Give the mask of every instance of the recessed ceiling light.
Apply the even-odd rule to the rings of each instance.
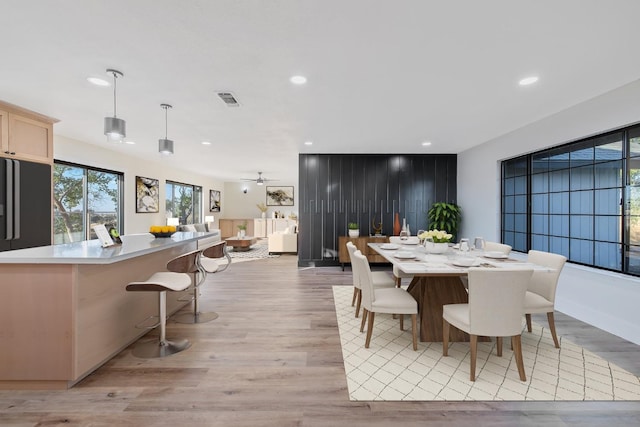
[[[530,85],[537,82],[538,81],[538,77],[536,76],[531,76],[522,79],[519,81],[519,85],[523,86]]]
[[[211,145],[211,142],[207,141],[202,141],[201,144],[204,145]]]
[[[300,85],[304,84],[307,82],[307,78],[303,76],[299,75],[295,75],[290,78],[290,80],[293,84]]]
[[[303,145],[311,146],[309,145],[313,145],[313,142],[311,141],[307,141],[303,143],[305,144]]]
[[[95,77],[88,77],[87,80],[91,83],[98,86],[110,86],[110,82],[101,78]]]
[[[124,144],[135,145],[135,141],[128,140],[124,141],[126,143]]]
[[[422,141],[422,146],[430,146],[432,143],[429,141],[424,141],[423,143]]]

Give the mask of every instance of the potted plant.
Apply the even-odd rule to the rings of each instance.
[[[461,210],[459,206],[453,203],[437,202],[432,205],[428,212],[429,230],[441,230],[452,235],[452,240],[455,240],[461,219]]]
[[[246,234],[247,222],[246,224],[246,221],[242,224],[237,225],[238,230],[238,238],[244,238]]]
[[[260,210],[262,219],[263,218],[266,218],[267,206],[263,203],[259,203],[256,205],[259,210]]]
[[[359,237],[359,227],[358,223],[354,222],[349,222],[348,225],[348,233],[349,237]]]
[[[445,231],[436,229],[432,229],[419,234],[418,237],[422,240],[424,240],[424,244],[427,252],[434,253],[445,253],[448,249],[448,244],[451,240],[453,236]]]

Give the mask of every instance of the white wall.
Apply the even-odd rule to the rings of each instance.
[[[500,202],[500,161],[518,155],[569,142],[635,123],[640,120],[640,79],[608,93],[575,106],[459,154],[458,159],[458,201],[464,211],[460,235],[467,237],[483,236],[488,240],[499,240],[500,222],[499,218]],[[627,276],[568,264],[561,276],[557,292],[556,309],[640,345],[640,323],[636,314],[640,299],[640,280]]]
[[[258,186],[255,182],[226,182],[224,186],[224,190],[222,194],[222,208],[224,211],[224,218],[259,218],[262,214],[256,205],[260,203],[266,204],[266,189],[267,185]],[[284,214],[287,219],[290,213],[298,214],[298,189],[297,182],[289,182],[279,181],[269,185],[282,186],[294,186],[294,206],[269,206],[267,212],[267,216],[271,218],[273,211],[278,211]],[[246,194],[243,189],[247,190]]]
[[[54,158],[58,160],[76,163],[83,165],[106,169],[124,173],[124,212],[125,216],[124,225],[124,234],[147,232],[151,225],[162,225],[166,223],[164,206],[165,194],[164,180],[168,180],[202,186],[204,197],[203,215],[209,215],[209,189],[222,190],[224,186],[223,182],[215,179],[172,167],[172,157],[161,157],[155,153],[151,154],[148,160],[124,156],[120,153],[54,134]],[[160,183],[160,209],[158,213],[135,213],[135,180],[136,176],[140,176],[158,179]],[[220,215],[224,215],[224,198],[220,213],[213,213],[216,227]]]

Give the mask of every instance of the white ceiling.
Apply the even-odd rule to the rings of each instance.
[[[638,53],[640,0],[460,0],[456,1],[410,0],[396,1],[346,0],[111,0],[3,1],[0,19],[1,58],[0,99],[60,119],[53,132],[102,147],[109,146],[103,134],[103,117],[113,115],[113,90],[88,84],[87,76],[109,77],[104,70],[114,67],[125,74],[118,82],[118,116],[127,121],[127,135],[136,145],[110,144],[113,150],[148,159],[157,156],[158,139],[164,137],[165,125],[161,103],[169,103],[168,138],[174,140],[176,155],[164,161],[226,181],[255,176],[262,170],[266,178],[297,180],[297,154],[307,153],[457,153],[640,78],[640,57]],[[219,90],[234,92],[242,107],[229,109],[215,94]],[[524,88],[517,85],[522,76],[539,75],[539,83]],[[306,86],[293,86],[288,80],[295,73],[308,77]],[[433,142],[429,148],[420,146],[425,139]],[[302,144],[308,140],[314,141],[310,148]]]

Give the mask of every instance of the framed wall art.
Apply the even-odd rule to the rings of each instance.
[[[266,186],[266,202],[267,206],[294,206],[294,186]]]
[[[159,212],[159,179],[148,178],[136,176],[136,213],[155,213]]]
[[[221,206],[221,192],[216,190],[210,190],[210,212],[220,212]]]

